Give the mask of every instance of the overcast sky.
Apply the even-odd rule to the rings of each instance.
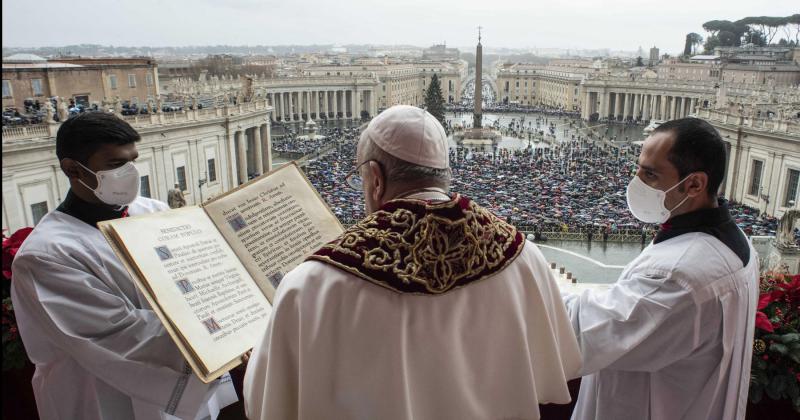
[[[701,26],[703,22],[716,19],[734,20],[751,15],[783,16],[800,12],[798,0],[661,0],[654,2],[643,0],[487,0],[483,1],[419,0],[281,0],[2,0],[2,46],[9,47],[58,46],[83,43],[124,46],[247,45],[368,44],[406,44],[425,46],[446,41],[449,46],[474,46],[478,24],[484,27],[484,46],[517,48],[544,47],[579,49],[604,48],[627,50],[657,46],[664,52],[682,52],[685,33],[694,32],[707,36]]]

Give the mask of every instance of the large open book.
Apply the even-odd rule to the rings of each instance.
[[[265,330],[275,290],[284,274],[302,262],[304,258],[343,231],[342,226],[296,165],[290,163],[203,204],[151,214],[102,222],[99,227],[198,377],[205,382],[210,382],[240,363],[240,357],[254,346]]]

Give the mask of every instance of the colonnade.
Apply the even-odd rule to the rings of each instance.
[[[361,119],[362,112],[366,111],[369,116],[374,116],[376,112],[374,99],[372,90],[348,89],[328,89],[320,90],[316,89],[302,90],[295,89],[287,91],[273,92],[267,92],[267,99],[276,111],[271,114],[273,121],[296,121],[314,119]]]
[[[246,128],[239,128],[233,132],[234,164],[235,170],[234,179],[236,179],[235,185],[240,185],[248,181],[251,175],[256,176],[266,173],[270,170],[272,160],[270,146],[270,124],[262,124],[257,126]]]
[[[582,109],[582,119],[589,120],[594,114],[598,114],[598,118],[623,121],[634,120],[644,121],[655,120],[671,120],[685,117],[693,113],[697,107],[705,106],[705,101],[701,98],[686,95],[620,92],[585,91]]]

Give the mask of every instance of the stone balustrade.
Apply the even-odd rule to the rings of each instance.
[[[124,120],[138,129],[211,120],[229,116],[242,115],[266,111],[271,108],[265,99],[260,99],[240,104],[195,110],[186,110],[174,112],[120,116]],[[27,139],[55,137],[60,123],[45,123],[33,125],[8,127],[3,126],[2,137],[3,143],[7,143]]]
[[[782,133],[786,133],[791,135],[800,136],[800,122],[795,120],[781,119],[756,118],[746,115],[733,114],[723,110],[698,109],[697,116],[706,120],[723,124],[741,126],[763,131]]]

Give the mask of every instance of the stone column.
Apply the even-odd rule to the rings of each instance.
[[[355,89],[351,91],[352,101],[352,111],[353,119],[355,120],[359,120],[360,118],[360,112],[359,108],[360,102],[359,94],[357,90],[358,89]]]
[[[288,92],[288,112],[289,118],[288,116],[289,121],[294,121],[294,115],[293,92]]]
[[[313,98],[313,91],[310,90],[306,92],[306,93],[308,104],[308,108],[307,112],[308,114],[308,119],[311,120],[312,118],[312,113],[314,113]]]
[[[276,119],[276,108],[274,100],[274,94],[270,93],[266,95],[268,105],[272,105],[273,111],[270,116],[271,121],[275,121]]]
[[[622,112],[622,100],[623,94],[618,92],[615,96],[615,101],[614,120],[619,119]]]
[[[645,94],[641,94],[639,100],[640,98],[639,105],[639,112],[641,116],[642,119],[644,119],[644,110],[647,97],[647,95]]]
[[[641,94],[635,94],[634,101],[633,114],[632,116],[635,121],[639,117],[641,113],[639,109],[640,107],[641,98]]]
[[[645,120],[649,120],[650,118],[650,99],[649,95],[645,94],[643,96],[642,115],[642,119]]]
[[[348,95],[351,91],[348,89],[346,89],[342,91],[342,105],[343,111],[345,118],[347,118],[348,108],[350,109],[350,118],[352,118],[352,95],[350,95],[350,100],[348,100]]]
[[[278,103],[281,120],[281,121],[285,122],[286,121],[285,110],[284,98],[284,94],[285,93],[281,92],[277,94],[278,96],[277,101]]]
[[[660,107],[660,115],[662,120],[667,120],[669,119],[667,113],[667,96],[665,95],[661,95],[660,98],[661,102]]]
[[[253,135],[254,152],[255,171],[259,174],[265,173],[264,169],[263,160],[263,146],[261,136],[261,126],[257,126],[252,129]]]
[[[690,100],[689,111],[690,114],[695,112],[696,98],[692,97]]]
[[[238,149],[237,154],[237,162],[239,186],[247,181],[247,160],[246,151],[247,143],[246,139],[245,134],[242,130],[236,130],[235,137]]]
[[[315,116],[317,120],[320,119],[320,110],[319,95],[319,91],[313,91],[314,110]]]
[[[582,106],[582,119],[587,120],[589,119],[589,115],[591,114],[591,93],[587,90],[584,98],[584,102]]]
[[[260,136],[261,141],[262,161],[262,173],[266,173],[270,171],[272,163],[271,148],[271,141],[270,124],[264,124],[258,128]]]
[[[338,119],[338,111],[339,113],[338,106],[338,91],[334,90],[333,93],[333,109],[334,119]]]
[[[623,115],[622,120],[627,120],[629,116],[631,109],[630,105],[631,101],[631,94],[625,92],[624,97],[623,111]]]
[[[670,119],[676,119],[677,113],[677,97],[673,96],[671,101],[670,114]]]
[[[658,95],[653,95],[652,99],[652,103],[651,118],[654,119],[662,119],[661,117],[659,99],[660,101],[660,96]]]
[[[605,118],[609,115],[607,115],[608,110],[607,103],[607,97],[608,95],[604,92],[598,92],[599,102],[600,102],[599,107],[599,118]]]
[[[369,100],[369,112],[371,117],[374,117],[377,113],[377,107],[376,94],[374,89],[370,89],[369,92],[368,96]]]

